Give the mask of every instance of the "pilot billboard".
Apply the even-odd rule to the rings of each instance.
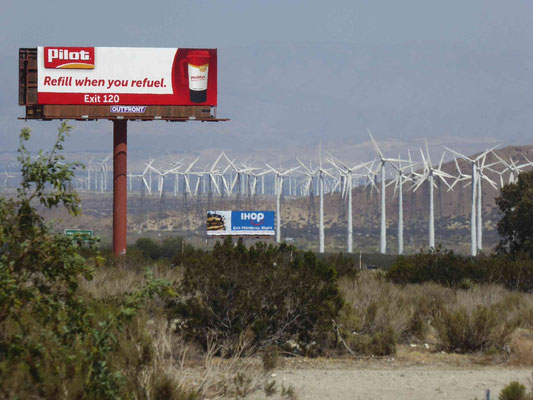
[[[217,49],[159,48],[89,47],[64,47],[42,46],[37,48],[38,104],[70,105],[182,105],[200,105],[217,106]]]

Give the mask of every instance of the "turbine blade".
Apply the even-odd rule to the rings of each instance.
[[[384,157],[375,140],[369,129],[367,127],[367,131],[381,159],[385,158]]]

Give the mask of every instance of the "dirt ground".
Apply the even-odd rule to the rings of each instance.
[[[354,400],[397,400],[402,399],[417,400],[452,400],[463,400],[486,399],[487,390],[490,390],[490,399],[496,400],[502,388],[513,380],[517,380],[530,389],[532,385],[532,377],[533,367],[513,366],[509,362],[483,356],[469,356],[428,351],[421,346],[414,348],[402,346],[395,357],[378,359],[311,359],[301,358],[285,359],[283,364],[272,372],[271,378],[277,382],[279,387],[293,387],[299,400],[349,399]],[[266,399],[265,394],[256,392],[250,399]]]
[[[312,367],[297,369],[284,369],[274,372],[275,379],[286,387],[293,386],[299,399],[319,400],[328,399],[392,400],[405,399],[415,400],[442,399],[485,399],[487,389],[491,390],[491,399],[497,399],[500,391],[505,385],[514,380],[518,380],[528,386],[532,369],[487,366],[474,368],[455,368],[439,366],[400,366],[395,368],[392,364],[389,368],[372,366],[365,368],[356,365],[352,366],[331,364],[320,368]]]

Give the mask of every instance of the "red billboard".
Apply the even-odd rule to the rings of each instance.
[[[61,47],[46,46],[37,48],[38,84],[38,104],[49,105],[173,105],[179,106],[196,105],[217,106],[217,49],[159,48]]]

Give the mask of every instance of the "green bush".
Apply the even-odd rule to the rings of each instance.
[[[387,274],[387,278],[396,283],[402,284],[413,283],[419,283],[431,281],[450,286],[457,286],[468,279],[479,281],[483,278],[481,271],[477,270],[471,258],[466,257],[455,254],[453,251],[438,246],[426,252],[422,250],[418,254],[407,256],[399,256]]]
[[[526,394],[526,387],[518,382],[514,381],[504,387],[501,391],[498,397],[499,400],[527,400],[531,399],[531,395]]]
[[[177,318],[181,319],[183,332],[189,337],[207,347],[208,337],[213,337],[222,343],[236,343],[246,332],[251,344],[261,346],[284,343],[289,340],[295,340],[302,344],[316,343],[324,346],[332,329],[332,321],[337,315],[342,305],[342,301],[337,285],[335,270],[325,262],[320,260],[311,252],[303,253],[288,245],[275,246],[258,243],[247,249],[241,239],[235,246],[229,237],[222,244],[217,243],[211,253],[187,248],[181,258],[184,274],[180,289],[183,299],[170,305]]]
[[[518,325],[518,321],[512,321],[507,318],[507,314],[508,310],[500,304],[495,304],[491,305],[479,305],[469,312],[465,307],[460,307],[454,310],[447,307],[442,308],[435,318],[434,325],[437,331],[441,346],[445,349],[452,352],[467,353],[482,351],[494,350],[501,351],[504,345],[508,343],[510,336]]]
[[[389,327],[384,330],[371,335],[365,334],[352,334],[348,337],[347,344],[353,352],[360,355],[375,356],[388,356],[396,354],[397,336],[393,328]]]
[[[399,256],[387,274],[387,278],[392,282],[404,285],[410,283],[435,282],[447,286],[467,289],[478,283],[494,283],[501,284],[511,290],[533,291],[533,260],[526,253],[506,254],[495,254],[488,256],[481,254],[476,257],[462,256],[438,247],[427,252],[422,251],[414,255],[404,256]]]

